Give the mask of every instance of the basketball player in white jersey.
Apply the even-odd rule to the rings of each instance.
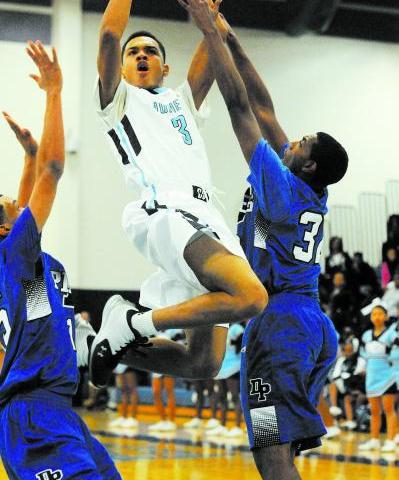
[[[200,44],[185,83],[176,90],[162,87],[169,72],[164,47],[156,37],[148,32],[139,32],[130,36],[121,50],[120,42],[128,21],[133,0],[110,0],[101,23],[98,62],[99,81],[97,92],[98,112],[114,153],[128,181],[140,195],[139,201],[128,204],[123,213],[123,226],[134,246],[160,270],[143,283],[140,294],[140,304],[151,310],[138,314],[133,305],[118,296],[111,297],[104,308],[102,326],[92,345],[90,357],[91,380],[98,386],[105,385],[117,363],[130,346],[145,342],[145,338],[171,328],[187,328],[188,345],[186,349],[172,342],[147,348],[145,360],[141,357],[136,366],[185,377],[204,378],[216,375],[223,359],[227,329],[216,325],[245,320],[263,311],[267,303],[267,292],[252,271],[236,237],[229,230],[220,214],[213,205],[209,162],[198,127],[203,113],[201,107],[213,82],[205,43]],[[219,2],[210,1],[217,15]]]

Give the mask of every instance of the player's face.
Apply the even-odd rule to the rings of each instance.
[[[0,225],[0,233],[3,237],[8,234],[15,222],[21,213],[22,213],[23,209],[19,207],[16,201],[10,198],[5,196],[0,196],[0,205],[3,207],[5,215],[5,223],[2,225]]]
[[[284,155],[283,162],[293,173],[298,175],[302,170],[307,161],[309,161],[311,153],[313,146],[317,141],[317,135],[309,135],[302,138],[302,140],[298,141],[291,142]]]
[[[122,69],[122,77],[130,84],[140,88],[149,89],[156,88],[162,86],[164,78],[169,74],[169,66],[164,63],[161,51],[157,42],[153,39],[149,37],[135,37],[127,45],[124,54]]]
[[[379,307],[376,307],[372,310],[371,315],[371,321],[376,328],[380,328],[384,327],[385,323],[386,322],[388,318],[387,314],[384,309],[383,309]]]

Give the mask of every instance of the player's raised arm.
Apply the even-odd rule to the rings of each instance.
[[[36,222],[38,230],[41,231],[49,216],[55,197],[58,182],[63,172],[65,156],[64,147],[64,131],[62,115],[61,93],[62,87],[62,75],[55,49],[52,49],[52,60],[49,56],[40,42],[29,42],[27,52],[39,69],[39,75],[31,75],[41,89],[46,92],[46,107],[42,135],[37,154],[38,172],[41,172],[36,181],[29,203],[29,207]]]
[[[228,30],[226,41],[246,88],[252,109],[255,115],[262,133],[276,151],[280,152],[281,148],[288,142],[287,136],[281,127],[276,117],[273,103],[269,91],[239,41],[238,37],[223,16],[219,15],[221,21],[225,24],[225,28]]]
[[[25,207],[28,203],[35,183],[36,175],[36,157],[38,146],[36,141],[29,130],[20,126],[8,113],[3,112],[3,115],[17,139],[23,148],[25,153],[23,171],[20,182],[17,201],[18,207]]]
[[[198,111],[207,95],[215,79],[209,56],[208,47],[206,42],[204,39],[198,46],[193,57],[188,74],[187,79],[191,89],[195,105]],[[208,3],[214,14],[216,19],[219,17],[219,8],[222,0],[208,0]],[[223,30],[224,26],[220,20],[216,20],[220,22],[222,30],[221,34],[224,40],[226,40],[227,33],[227,29]]]
[[[121,79],[121,51],[120,42],[129,20],[132,0],[110,0],[104,14],[100,28],[99,41],[99,49],[97,63],[98,71],[100,79],[100,88],[101,106],[104,108],[111,103]]]
[[[245,157],[249,163],[256,146],[261,138],[261,133],[255,118],[252,112],[244,84],[225,45],[219,32],[212,12],[206,0],[187,0],[187,5],[184,0],[178,0],[189,12],[202,32],[208,45],[213,71],[229,112],[235,133],[238,139]]]

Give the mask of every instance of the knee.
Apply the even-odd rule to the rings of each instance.
[[[258,284],[254,284],[245,289],[241,296],[240,294],[238,313],[240,317],[240,320],[248,319],[256,316],[262,313],[265,309],[268,303],[268,294],[266,290],[263,285],[259,282]]]
[[[285,445],[280,445],[255,449],[253,453],[256,465],[263,478],[292,478],[292,470],[295,469],[294,458],[289,444],[283,444]]]

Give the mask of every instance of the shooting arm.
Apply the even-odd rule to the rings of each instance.
[[[204,39],[198,46],[191,63],[188,74],[187,79],[191,89],[196,109],[199,110],[209,91],[214,81],[214,75],[211,66],[207,45]]]
[[[120,42],[129,20],[132,0],[110,0],[104,13],[100,29],[99,42],[99,49],[97,63],[98,71],[100,79],[100,92],[102,109],[111,103],[121,79],[121,51]]]
[[[288,142],[288,138],[279,123],[276,117],[273,103],[268,90],[251,61],[245,52],[233,30],[230,28],[227,37],[227,43],[236,65],[244,82],[248,94],[251,107],[263,135],[277,152],[281,151],[282,146]]]
[[[191,63],[187,78],[189,84],[193,95],[195,105],[198,111],[213,85],[215,78],[212,68],[207,44],[204,39],[198,46]],[[216,20],[216,23],[224,41],[226,41],[228,31],[225,27],[225,24],[219,14],[219,8],[222,0],[208,0],[208,4]]]

